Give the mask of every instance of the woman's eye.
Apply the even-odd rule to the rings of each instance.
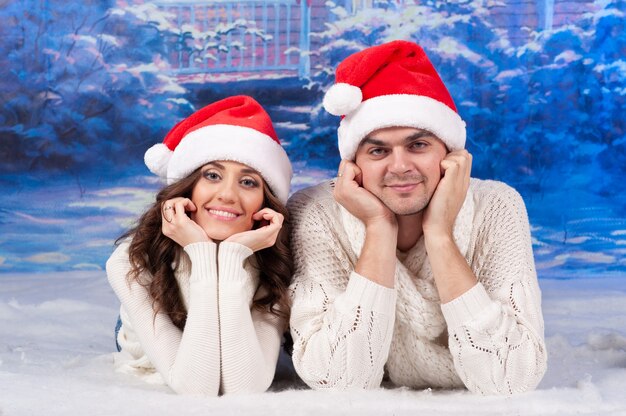
[[[242,178],[241,183],[243,186],[252,188],[257,186],[259,184],[253,179],[243,179]]]
[[[213,181],[215,180],[219,180],[220,178],[219,174],[215,172],[211,171],[208,171],[204,173],[204,177],[208,179]]]

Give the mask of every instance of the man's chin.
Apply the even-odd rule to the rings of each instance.
[[[395,214],[399,216],[410,216],[418,214],[422,212],[427,206],[428,202],[416,202],[414,201],[410,204],[404,204],[392,203],[396,201],[393,201],[389,203],[385,201],[382,202]]]
[[[422,212],[424,210],[422,209],[418,209],[416,210],[408,210],[392,211],[398,216],[411,216],[416,215]]]

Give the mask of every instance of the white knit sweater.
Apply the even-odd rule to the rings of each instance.
[[[418,388],[459,388],[464,386],[474,392],[485,394],[509,394],[535,389],[546,369],[546,357],[541,300],[534,264],[527,214],[522,199],[516,191],[501,182],[472,179],[468,195],[455,223],[454,232],[455,241],[479,281],[473,288],[451,302],[441,305],[422,238],[406,255],[398,252],[394,288],[390,289],[377,284],[356,273],[354,269],[365,238],[364,225],[334,200],[329,182],[297,192],[288,203],[293,226],[292,242],[296,271],[291,287],[292,311],[290,324],[294,342],[293,363],[300,377],[310,386],[317,389],[371,388],[380,386],[385,370],[393,384]]]
[[[130,269],[127,243],[120,244],[106,264],[109,282],[120,300],[122,325],[118,338],[123,353],[117,355],[116,362],[119,371],[135,374],[150,382],[164,382],[178,393],[216,395],[220,393],[265,391],[273,380],[285,322],[273,315],[250,308],[258,286],[258,272],[247,258],[253,254],[249,248],[236,243],[222,242],[219,246],[214,243],[197,243],[186,246],[176,276],[188,314],[184,332],[177,328],[167,314],[159,313],[154,317],[152,300],[146,289],[135,281],[129,282],[127,275]]]

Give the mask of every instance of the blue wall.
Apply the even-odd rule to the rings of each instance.
[[[581,12],[569,17],[571,25],[546,25],[542,14],[540,27],[494,25],[498,11],[469,2],[427,2],[427,6],[400,2],[373,2],[380,7],[355,10],[294,1],[288,15],[264,14],[263,7],[244,2],[231,2],[231,20],[199,22],[202,12],[193,19],[197,31],[172,9],[143,4],[118,7],[114,1],[70,2],[55,0],[5,2],[0,11],[0,54],[0,182],[3,192],[0,207],[0,272],[39,272],[103,268],[114,240],[148,204],[159,185],[143,165],[143,151],[160,140],[171,126],[196,108],[228,95],[242,93],[253,95],[267,107],[295,165],[294,190],[333,175],[338,161],[335,132],[339,120],[320,109],[323,92],[332,82],[332,70],[342,58],[361,48],[397,38],[413,40],[423,45],[451,92],[468,127],[468,148],[474,155],[473,176],[503,180],[520,190],[529,209],[539,277],[571,278],[616,275],[626,276],[626,199],[623,190],[626,177],[626,38],[624,1],[608,1],[602,6],[581,2]],[[184,69],[173,57],[183,55],[208,67],[231,62],[224,71]],[[266,51],[280,51],[269,60],[290,58],[289,63],[271,71],[263,64]],[[224,3],[206,1],[203,6],[217,17]],[[557,10],[559,1],[549,2]]]

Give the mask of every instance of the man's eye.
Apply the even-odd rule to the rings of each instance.
[[[411,148],[416,149],[421,149],[427,146],[427,143],[425,142],[421,142],[415,142],[411,144]]]
[[[385,149],[379,148],[371,148],[369,152],[370,155],[379,156],[385,154]]]

